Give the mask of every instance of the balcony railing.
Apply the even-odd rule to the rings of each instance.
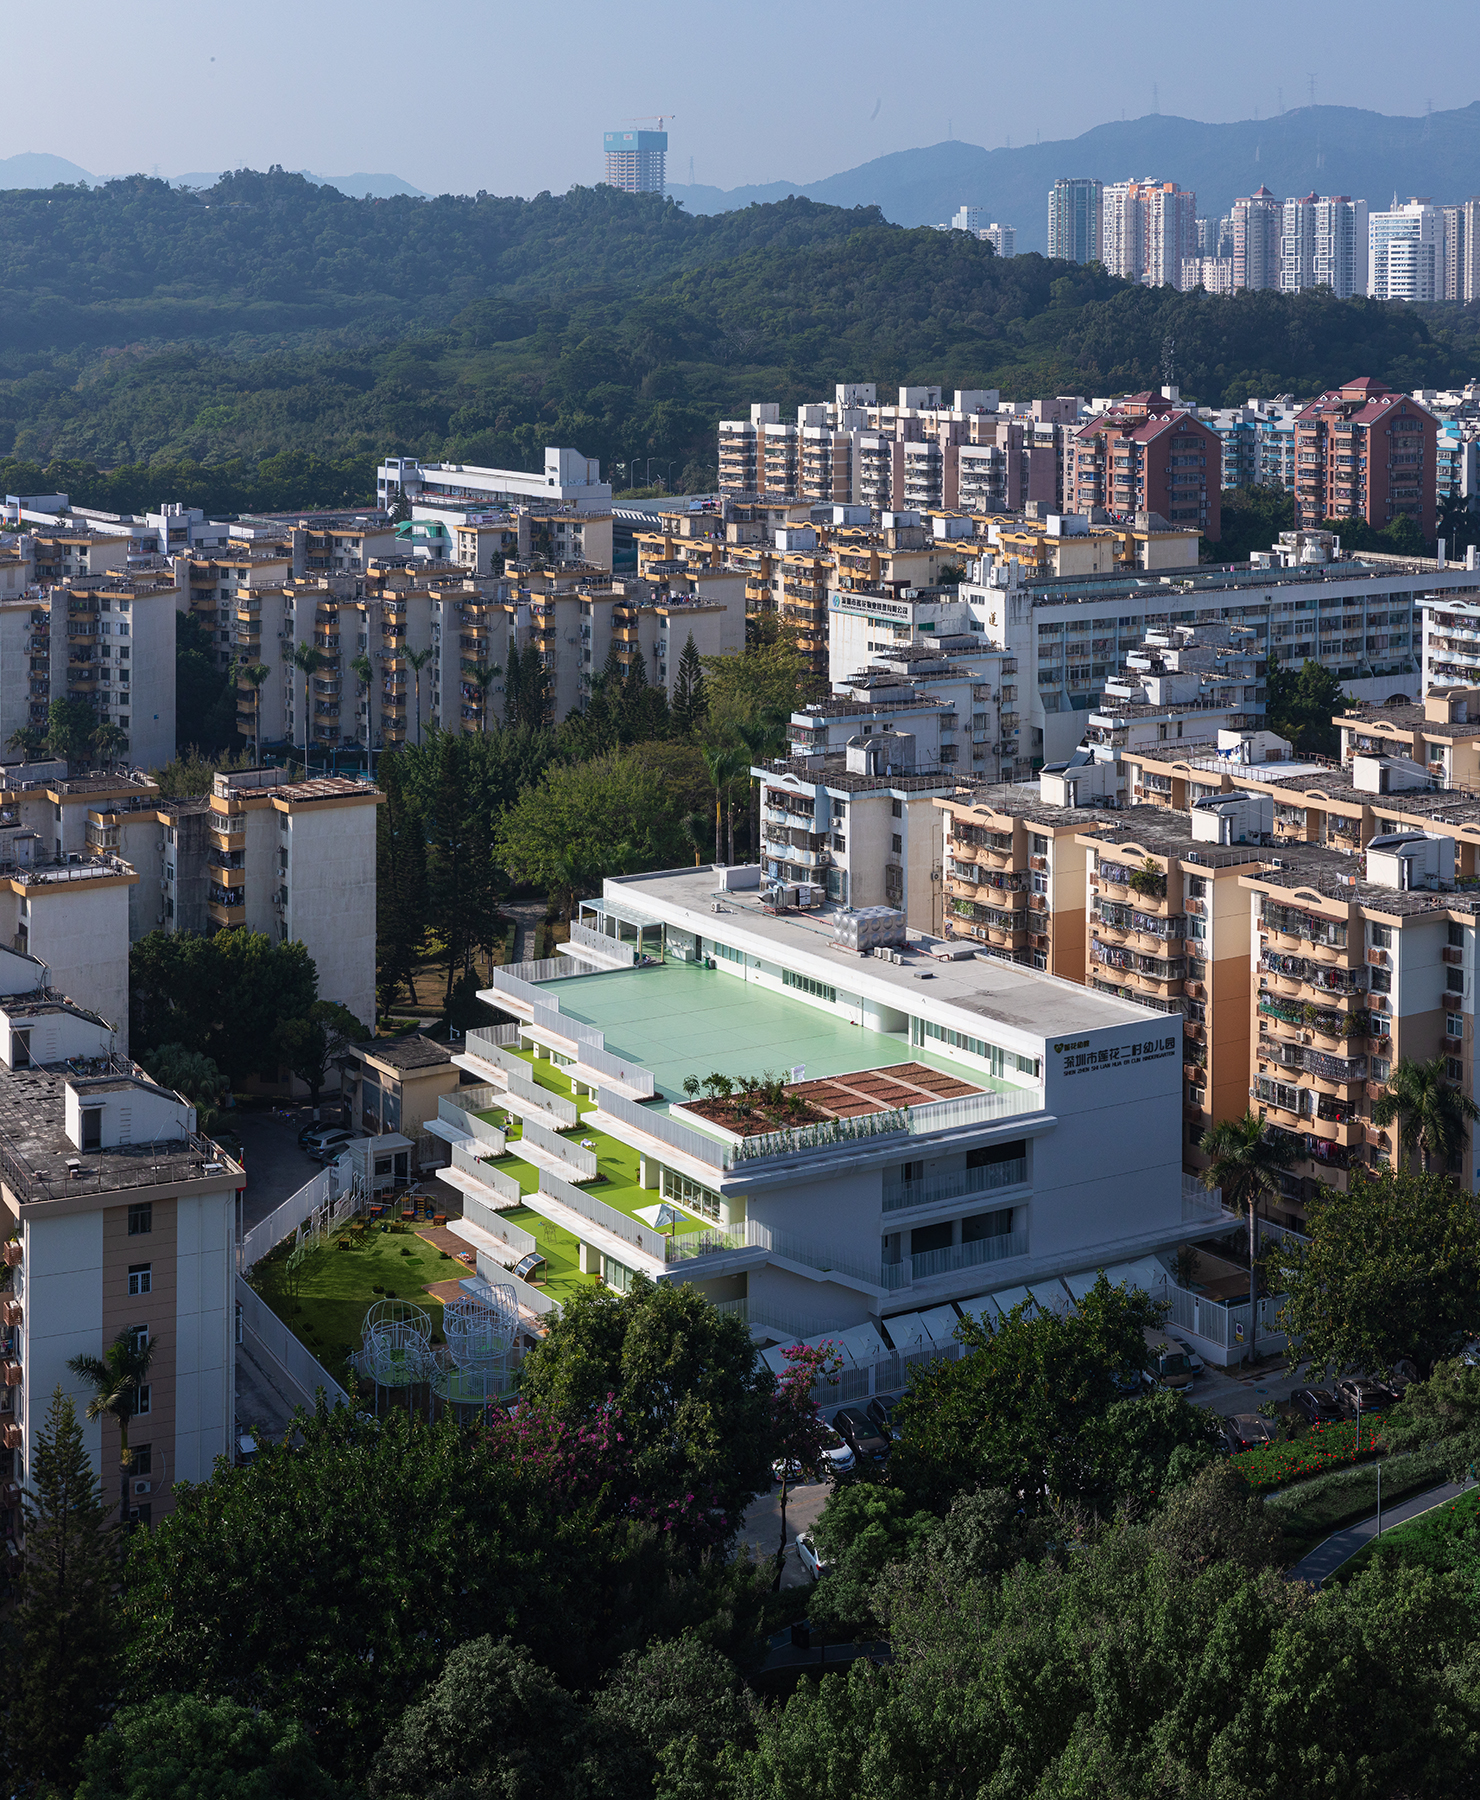
[[[936,1203],[962,1199],[1024,1183],[1027,1178],[1025,1156],[984,1167],[959,1171],[945,1176],[913,1182],[886,1181],[883,1193],[883,1212],[913,1209]]]

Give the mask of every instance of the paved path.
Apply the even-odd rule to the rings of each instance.
[[[1287,1571],[1287,1579],[1305,1581],[1316,1587],[1376,1538],[1377,1518],[1375,1514],[1330,1536]],[[1469,1484],[1445,1483],[1422,1492],[1391,1507],[1383,1507],[1382,1518],[1384,1531],[1444,1505],[1464,1492]]]
[[[787,1546],[782,1575],[782,1588],[812,1585],[812,1576],[801,1564],[795,1549],[796,1534],[814,1525],[832,1490],[828,1481],[809,1481],[789,1488],[787,1510]],[[757,1497],[746,1512],[738,1543],[750,1546],[758,1559],[764,1561],[773,1558],[780,1538],[780,1488],[774,1485],[769,1491]]]

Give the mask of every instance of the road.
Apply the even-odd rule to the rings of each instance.
[[[242,1141],[246,1158],[247,1185],[242,1204],[242,1231],[249,1230],[312,1178],[321,1168],[297,1145],[297,1135],[311,1117],[308,1107],[291,1108],[292,1118],[283,1119],[266,1110],[255,1111],[236,1110],[226,1116]]]
[[[801,1565],[795,1547],[796,1533],[808,1531],[816,1522],[831,1491],[831,1486],[826,1480],[808,1482],[789,1488],[787,1507],[787,1547],[782,1576],[783,1588],[811,1585],[812,1577]],[[737,1543],[751,1547],[759,1561],[773,1558],[780,1538],[780,1488],[775,1485],[770,1492],[757,1496],[746,1513]]]

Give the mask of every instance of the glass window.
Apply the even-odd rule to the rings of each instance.
[[[130,1205],[128,1211],[127,1233],[131,1236],[152,1233],[152,1202],[145,1202],[138,1204]]]
[[[152,1292],[152,1264],[146,1263],[137,1265],[130,1265],[128,1272],[128,1294],[134,1297]]]

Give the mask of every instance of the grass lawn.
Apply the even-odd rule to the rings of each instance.
[[[286,1269],[286,1259],[275,1255],[263,1268],[262,1296],[307,1348],[337,1379],[344,1380],[347,1353],[360,1349],[364,1317],[371,1304],[386,1295],[373,1292],[376,1286],[423,1307],[430,1315],[434,1332],[441,1333],[442,1304],[423,1290],[428,1284],[466,1276],[467,1268],[412,1233],[373,1231],[362,1250],[338,1251],[333,1240],[312,1252],[292,1275]]]
[[[1284,1530],[1287,1557],[1292,1563],[1332,1533],[1373,1514],[1376,1509],[1377,1463],[1370,1462],[1334,1471],[1263,1496],[1265,1513]],[[1448,1458],[1434,1450],[1402,1456],[1391,1456],[1383,1460],[1383,1495],[1385,1507],[1446,1479]]]
[[[1374,1559],[1446,1572],[1453,1571],[1467,1578],[1472,1587],[1480,1583],[1480,1489],[1472,1488],[1460,1496],[1385,1532],[1350,1560],[1330,1579],[1343,1583],[1356,1577]],[[1388,1501],[1385,1485],[1384,1504]]]

